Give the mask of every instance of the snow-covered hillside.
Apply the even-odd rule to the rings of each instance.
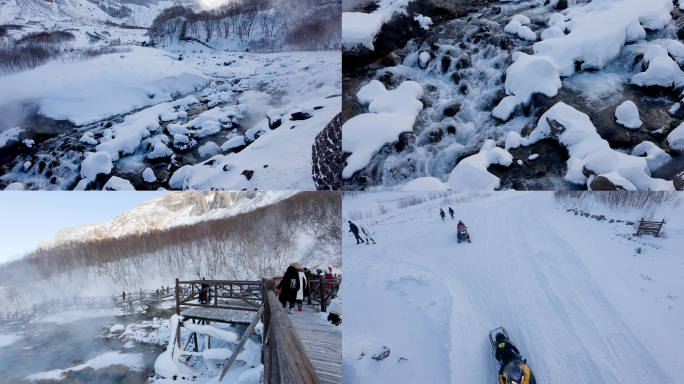
[[[431,200],[428,193],[416,194],[391,192],[348,195],[343,199],[344,225],[349,217],[365,217],[353,222],[370,227],[376,245],[357,245],[352,235],[343,242],[345,277],[342,288],[346,300],[343,351],[344,383],[385,383],[414,382],[437,383],[496,383],[498,368],[486,333],[497,327],[505,327],[540,383],[568,384],[581,383],[626,383],[675,384],[684,376],[682,345],[684,341],[684,265],[681,258],[684,247],[684,207],[666,203],[649,212],[633,209],[614,211],[592,200],[556,199],[551,192],[510,192],[483,194],[456,194]],[[633,222],[646,213],[655,220],[666,219],[662,237],[636,237]],[[460,219],[466,224],[473,243],[456,243],[456,224]],[[412,195],[425,197],[423,203],[400,209],[398,199]],[[439,218],[439,209],[454,208],[456,220]],[[384,347],[389,348],[389,356],[377,361]]]
[[[132,0],[125,1],[110,0],[106,1],[86,0],[0,0],[0,23],[7,23],[22,24],[28,22],[50,22],[69,21],[79,23],[89,22],[98,24],[106,21],[130,26],[149,27],[156,16],[164,9],[179,4],[198,10],[205,8],[199,0]]]
[[[191,192],[171,192],[159,197],[151,199],[143,203],[107,222],[92,224],[81,224],[74,227],[61,229],[51,241],[43,241],[38,244],[38,248],[46,248],[69,241],[89,241],[107,238],[116,238],[128,235],[141,234],[151,231],[193,224],[201,221],[219,219],[251,211],[258,208],[272,204],[294,195],[297,191],[277,191],[267,192],[255,191],[233,192]]]

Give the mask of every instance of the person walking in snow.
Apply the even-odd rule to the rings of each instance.
[[[298,272],[294,266],[289,266],[286,271],[282,279],[276,288],[277,289],[281,289],[279,299],[285,309],[288,302],[290,305],[289,313],[291,314],[294,313],[294,306],[297,299],[297,293],[300,288],[300,283],[299,276]]]
[[[444,213],[443,209],[440,208],[440,214],[439,214],[441,218],[443,221],[444,223],[445,221],[445,211]]]
[[[450,207],[448,209],[450,215],[453,221],[454,220],[455,220],[454,214],[454,210]]]
[[[348,221],[350,227],[350,231],[348,232],[352,232],[354,235],[357,242],[357,244],[364,243],[363,239],[359,236],[359,229],[355,224],[350,221]]]
[[[123,292],[123,296],[122,294],[123,298],[123,301],[127,300],[126,299],[126,295],[124,290]]]
[[[364,226],[360,224],[359,227],[360,229],[363,233],[366,239],[366,243],[368,246],[369,242],[369,238],[372,242],[373,240],[373,244],[376,244],[375,240],[371,237],[369,236],[371,235],[369,230]]]
[[[307,291],[308,281],[305,273],[303,269],[302,270],[297,262],[292,265],[297,269],[299,279],[300,287],[297,292],[296,302],[298,306],[298,311],[302,311],[302,306],[303,300],[307,295]]]

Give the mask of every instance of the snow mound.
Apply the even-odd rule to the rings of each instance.
[[[394,90],[388,91],[382,83],[374,79],[370,83],[361,88],[357,94],[360,103],[369,103],[369,113],[356,116],[345,123],[342,127],[342,152],[352,153],[342,174],[343,178],[350,178],[353,174],[367,165],[375,154],[386,144],[396,141],[401,133],[412,131],[415,120],[424,106],[419,100],[423,95],[423,90],[420,84],[412,81],[406,81]]]
[[[662,149],[655,144],[648,141],[646,141],[641,143],[632,149],[631,155],[636,156],[646,156],[646,160],[648,165],[649,170],[653,172],[665,164],[672,160],[671,156]]]
[[[673,57],[677,64],[681,66],[684,65],[684,44],[678,41],[674,40],[667,40],[659,44],[667,50],[671,57]]]
[[[24,191],[25,189],[25,187],[23,183],[18,182],[14,182],[10,184],[2,191]]]
[[[548,137],[556,138],[559,142],[567,148],[570,157],[567,162],[567,171],[565,179],[573,183],[590,185],[595,178],[602,176],[612,181],[620,181],[621,185],[626,185],[625,179],[638,190],[670,190],[674,189],[672,182],[659,179],[652,179],[646,158],[631,156],[611,149],[607,141],[601,138],[587,115],[578,111],[562,102],[559,102],[547,111],[540,119],[537,128],[531,132],[528,138],[522,138],[518,139],[512,134],[507,137],[507,148],[509,137],[511,141],[510,145],[529,145]]]
[[[684,77],[681,70],[676,62],[668,55],[668,50],[659,45],[652,45],[646,50],[643,61],[648,63],[648,69],[644,72],[634,75],[631,80],[632,84],[642,87],[657,86],[667,88],[674,86],[680,86],[684,85]]]
[[[684,123],[681,124],[670,133],[667,138],[667,142],[671,149],[681,152],[684,152]]]
[[[564,31],[559,28],[560,27],[554,26],[550,26],[552,27],[548,28],[542,32],[541,37],[542,40],[564,37],[565,35]]]
[[[429,28],[433,23],[430,17],[424,16],[419,14],[414,17],[414,18],[421,26],[424,30],[429,30]]]
[[[90,181],[94,181],[98,174],[108,174],[112,171],[113,165],[110,156],[106,153],[98,153],[88,152],[85,158],[81,164],[81,177]]]
[[[149,167],[145,169],[142,175],[145,182],[152,183],[156,181],[156,177],[153,170]]]
[[[373,42],[382,25],[390,20],[395,13],[406,14],[406,7],[410,0],[381,0],[377,3],[379,8],[372,13],[342,12],[342,41],[345,48],[352,49],[358,45],[362,45],[370,50],[374,49]],[[431,19],[426,17],[423,21],[418,21],[425,30],[425,23],[429,20],[431,24]]]
[[[515,52],[512,57],[514,62],[506,71],[507,76],[505,84],[505,91],[509,96],[505,97],[492,111],[493,116],[502,120],[507,120],[518,105],[527,104],[530,102],[531,98],[534,93],[542,93],[549,97],[554,97],[562,85],[558,71],[555,65],[546,57],[539,57],[535,55],[529,55],[522,52]]]
[[[521,15],[515,15],[512,19],[506,26],[504,29],[505,32],[516,35],[525,40],[532,41],[536,41],[538,36],[528,27],[524,25],[530,25],[530,20],[527,16]]]
[[[90,124],[107,118],[166,101],[170,101],[178,94],[186,94],[197,90],[206,83],[208,78],[198,70],[185,63],[173,60],[159,50],[139,47],[131,47],[132,51],[123,55],[116,53],[103,55],[90,60],[79,62],[69,62],[53,61],[31,70],[0,77],[0,89],[10,89],[14,91],[0,93],[0,105],[14,101],[19,102],[29,99],[34,100],[38,106],[41,114],[54,119],[69,120],[78,125]]]
[[[615,116],[617,119],[617,123],[631,129],[636,129],[640,128],[643,124],[639,117],[639,112],[637,107],[632,101],[628,100],[618,106],[615,112]]]
[[[112,176],[102,188],[103,191],[134,191],[135,189],[132,184],[128,180],[120,178],[116,176]]]
[[[206,144],[200,147],[199,146],[198,152],[200,156],[213,156],[221,153],[221,148],[216,143],[212,142],[207,142]]]
[[[507,94],[517,95],[504,98],[491,114],[498,118],[506,121],[518,105],[528,103],[529,99],[518,95],[515,91],[511,92],[509,83],[526,84],[524,94],[543,93],[547,95],[548,90],[554,86],[561,87],[560,76],[567,77],[575,73],[575,63],[581,63],[581,69],[600,69],[619,55],[621,48],[626,44],[646,37],[645,30],[662,30],[671,20],[672,0],[600,0],[585,5],[564,10],[564,16],[552,16],[548,24],[558,28],[562,31],[570,31],[567,35],[549,38],[533,45],[535,60],[529,59],[521,61],[519,57],[507,72],[506,87]],[[540,65],[539,60],[548,61],[558,75],[553,77],[548,64]],[[661,57],[654,68],[660,71],[665,60]],[[535,77],[536,69],[543,69],[541,81]],[[637,81],[652,80],[646,75],[647,79],[637,77]],[[557,30],[546,35],[557,35]],[[674,69],[665,64],[666,68]],[[550,97],[556,94],[557,90]]]
[[[499,164],[507,167],[512,164],[513,158],[511,154],[504,149],[497,147],[493,140],[487,140],[481,148],[479,153],[461,160],[450,174],[446,183],[442,183],[439,179],[432,177],[427,177],[415,179],[404,186],[403,191],[424,190],[438,190],[467,191],[491,191],[500,187],[500,179],[487,171],[488,167],[494,164]]]

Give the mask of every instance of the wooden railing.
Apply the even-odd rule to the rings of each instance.
[[[662,227],[665,223],[665,221],[658,222],[641,220],[636,234],[634,235],[651,235],[655,237],[659,237],[659,233]]]
[[[300,384],[320,384],[321,382],[307,355],[303,345],[282,305],[278,300],[274,291],[275,283],[271,281],[264,282],[265,292],[263,320],[263,329],[262,362],[264,366],[263,375],[263,383],[268,384],[279,384],[283,383]]]
[[[320,304],[322,312],[327,312],[327,307],[330,303],[331,299],[337,296],[341,282],[341,280],[335,279],[323,279],[321,280],[312,280],[308,282],[309,288],[308,304],[310,305],[314,302]]]
[[[259,281],[242,281],[208,280],[180,281],[177,277],[176,282],[176,312],[180,316],[180,306],[186,306],[211,307],[229,309],[252,311],[258,311],[263,301],[263,282]],[[182,293],[181,285],[187,285],[187,290]]]

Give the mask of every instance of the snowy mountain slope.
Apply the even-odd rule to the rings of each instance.
[[[297,192],[283,191],[259,192],[250,191],[240,192],[205,192],[172,192],[145,202],[107,222],[92,224],[83,224],[60,230],[51,241],[44,241],[39,243],[38,248],[47,248],[68,241],[85,241],[136,234],[178,226],[193,224],[202,221],[224,218],[251,211],[260,207],[272,204],[291,196]]]
[[[365,225],[377,222],[373,229],[377,245],[356,245],[351,236],[345,239],[343,246],[346,279],[341,288],[347,301],[343,355],[344,383],[368,382],[497,383],[497,367],[486,332],[503,325],[528,362],[539,383],[676,383],[684,373],[683,356],[679,347],[684,340],[684,317],[681,250],[684,246],[684,208],[661,207],[654,216],[666,219],[666,238],[632,238],[635,228],[622,222],[609,223],[609,219],[634,220],[641,212],[612,212],[598,205],[589,210],[608,219],[601,222],[575,214],[555,200],[552,193],[503,193],[477,197],[454,196],[465,201],[450,205],[467,226],[473,243],[456,244],[456,221],[442,222],[438,216],[439,208],[448,209],[441,199],[399,210],[395,200],[408,194],[394,193],[367,194],[343,200],[343,212],[378,212],[378,201],[394,211],[357,222]],[[386,345],[391,355],[380,362],[370,359]]]
[[[12,23],[34,21],[64,21],[68,20],[89,21],[97,21],[101,22],[108,21],[122,24],[146,27],[150,26],[155,17],[163,10],[179,3],[197,10],[204,8],[199,0],[153,0],[147,1],[125,0],[118,1],[114,0],[105,1],[91,0],[3,0],[0,4],[0,23]]]

